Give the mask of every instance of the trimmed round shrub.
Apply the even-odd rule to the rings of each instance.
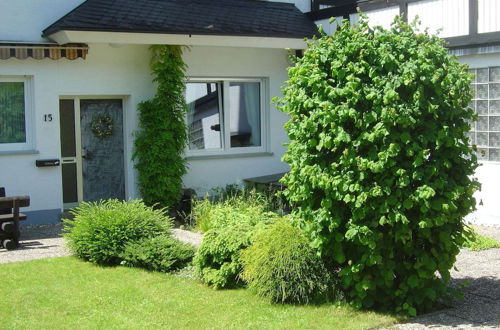
[[[150,238],[145,238],[138,241],[129,242],[126,246],[124,251],[121,256],[123,260],[122,264],[134,267],[139,267],[154,271],[167,272],[177,270],[184,267],[190,263],[194,256],[195,250],[193,246],[181,242],[171,236],[163,235]]]
[[[254,235],[252,244],[242,252],[240,259],[243,267],[241,278],[248,283],[249,288],[259,295],[277,303],[307,303],[322,295],[324,296],[332,285],[329,274],[322,261],[314,249],[310,247],[308,238],[302,230],[292,225],[290,221],[282,220],[259,231]]]
[[[121,261],[121,256],[127,243],[160,235],[168,235],[171,227],[171,219],[165,216],[164,210],[147,207],[141,200],[126,201],[112,199],[96,202],[84,202],[70,212],[74,215],[74,219],[64,219],[65,224],[64,228],[66,232],[64,236],[68,242],[68,246],[75,255],[81,258],[98,264],[111,265],[118,265]]]
[[[340,268],[339,276],[347,297],[355,307],[373,307],[413,315],[430,309],[445,291],[453,264],[464,240],[464,226],[462,219],[476,207],[473,195],[479,184],[472,178],[478,161],[466,137],[475,114],[468,106],[472,99],[471,74],[448,51],[438,37],[415,32],[413,28],[399,20],[388,31],[381,28],[370,29],[364,19],[353,28],[346,21],[333,36],[324,35],[309,44],[304,54],[289,71],[289,79],[279,103],[280,109],[291,116],[285,127],[290,140],[284,159],[290,165],[290,172],[282,179],[287,188],[285,193],[311,239],[311,243],[325,259]]]

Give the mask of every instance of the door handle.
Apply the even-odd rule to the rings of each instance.
[[[89,160],[93,159],[93,154],[91,152],[84,148],[82,148],[82,159]]]

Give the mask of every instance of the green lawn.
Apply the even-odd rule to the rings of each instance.
[[[474,240],[470,241],[467,241],[464,246],[471,251],[479,251],[486,250],[494,248],[499,248],[500,246],[500,242],[496,241],[495,239],[477,234],[476,233]]]
[[[124,267],[103,268],[68,257],[0,265],[0,329],[58,329],[161,328],[179,328],[202,329],[213,328],[296,329],[300,328],[353,329],[371,328],[396,322],[395,317],[369,312],[359,312],[348,307],[331,305],[309,306],[272,305],[244,290],[233,290],[215,291],[189,279]]]

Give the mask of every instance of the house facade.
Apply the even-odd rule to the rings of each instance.
[[[496,84],[500,65],[500,25],[497,21],[500,5],[495,0],[391,0],[377,1],[327,0],[295,0],[276,2],[241,0],[18,0],[0,3],[0,18],[3,26],[0,30],[0,186],[5,187],[9,195],[31,195],[31,206],[26,213],[31,224],[58,221],[62,210],[84,201],[113,197],[126,199],[139,197],[136,176],[132,161],[133,134],[137,127],[137,105],[153,97],[155,90],[149,66],[150,57],[149,46],[156,44],[186,45],[183,56],[187,66],[186,100],[188,104],[187,122],[189,139],[185,155],[188,162],[188,172],[183,179],[185,187],[204,195],[213,188],[250,178],[285,172],[288,166],[280,160],[287,140],[283,127],[288,117],[277,110],[270,100],[280,94],[280,88],[287,78],[286,68],[290,65],[287,49],[300,50],[305,48],[304,38],[313,37],[318,23],[329,33],[334,33],[336,23],[328,23],[328,17],[348,18],[355,24],[357,6],[367,13],[372,24],[387,26],[395,15],[402,13],[407,17],[420,16],[424,25],[434,29],[442,28],[451,50],[478,73],[474,88],[478,91],[474,104],[481,116],[470,138],[478,144],[483,166],[476,172],[483,185],[477,218],[500,223],[500,205],[494,201],[500,192],[500,150],[495,114],[500,98]]]

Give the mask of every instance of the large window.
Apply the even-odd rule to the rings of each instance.
[[[25,150],[31,148],[31,114],[29,80],[24,78],[12,78],[0,77],[0,151],[10,151]]]
[[[260,79],[247,79],[203,80],[191,79],[186,85],[186,101],[188,105],[187,121],[188,129],[188,154],[194,155],[199,154],[206,154],[250,152],[264,151],[264,143],[265,133],[263,129],[265,116],[265,106],[263,92],[264,81]]]
[[[476,91],[472,105],[478,115],[478,121],[472,124],[472,131],[468,134],[472,144],[477,146],[477,155],[479,160],[500,161],[500,67],[492,67],[490,68],[482,68],[470,70],[476,75],[472,88]]]

